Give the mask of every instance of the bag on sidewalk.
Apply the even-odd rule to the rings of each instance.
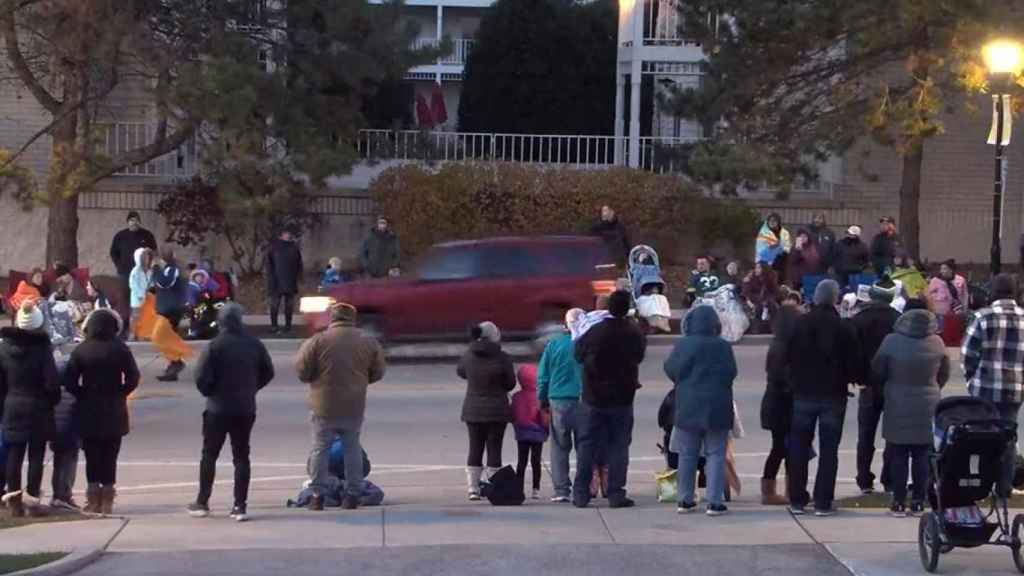
[[[677,470],[670,469],[655,474],[656,486],[656,495],[658,503],[667,503],[676,502],[678,498]]]
[[[515,470],[512,466],[506,466],[500,469],[485,482],[481,483],[481,494],[495,506],[521,506],[525,500],[525,496],[522,483],[520,482]]]

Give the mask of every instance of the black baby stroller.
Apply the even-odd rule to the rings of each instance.
[[[1024,514],[1014,517],[1011,525],[1006,496],[997,489],[1002,475],[1004,455],[1011,443],[1016,443],[1016,423],[1002,420],[996,407],[986,400],[972,397],[953,397],[944,399],[938,404],[934,418],[935,453],[930,460],[929,499],[932,511],[922,516],[919,527],[919,552],[923,567],[930,573],[936,570],[940,554],[949,552],[957,547],[970,548],[986,545],[1010,547],[1017,570],[1024,573],[1024,560],[1021,555]],[[983,513],[978,503],[987,498],[990,502],[988,514]]]

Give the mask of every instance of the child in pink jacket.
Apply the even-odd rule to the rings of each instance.
[[[541,464],[543,445],[548,436],[550,419],[547,413],[541,409],[537,396],[537,365],[530,364],[521,366],[517,374],[520,390],[514,394],[512,399],[513,425],[518,446],[518,456],[517,473],[521,482],[525,483],[525,472],[528,460],[532,469],[532,499],[539,499],[541,475],[542,473]]]

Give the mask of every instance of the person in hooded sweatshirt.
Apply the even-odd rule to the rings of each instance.
[[[683,337],[677,343],[664,365],[665,374],[675,385],[675,417],[671,443],[673,450],[679,454],[678,487],[679,498],[678,513],[685,513],[695,511],[698,503],[695,497],[697,464],[702,451],[706,457],[708,516],[719,516],[729,511],[724,503],[726,480],[726,445],[734,424],[733,383],[738,374],[737,364],[730,344],[721,338],[721,324],[713,306],[697,306],[686,316]]]
[[[185,360],[192,356],[192,351],[177,332],[177,328],[186,310],[188,281],[178,266],[172,249],[165,247],[162,251],[160,258],[155,261],[152,276],[152,282],[156,289],[156,310],[158,317],[153,330],[152,339],[155,346],[168,361],[168,365],[164,374],[157,376],[158,380],[166,382],[177,381],[178,375],[185,369]]]
[[[152,282],[152,275],[153,253],[151,249],[145,247],[136,249],[133,256],[135,264],[130,273],[128,282],[129,290],[129,301],[131,313],[130,325],[136,327],[135,334],[136,341],[140,336],[141,331],[138,327],[137,323]],[[149,334],[143,335],[148,338]]]
[[[384,278],[390,276],[398,276],[400,269],[400,246],[398,237],[391,227],[388,219],[380,215],[375,226],[363,243],[360,250],[360,263],[364,272],[372,278]]]
[[[777,476],[783,462],[787,460],[787,440],[791,427],[793,407],[793,398],[789,372],[786,362],[786,347],[801,313],[798,307],[790,306],[782,306],[774,321],[772,332],[773,338],[766,356],[766,390],[762,399],[760,415],[761,427],[771,432],[772,444],[764,465],[762,483],[762,505],[784,505],[789,502],[777,492]]]
[[[884,382],[885,408],[883,424],[883,434],[890,452],[890,475],[893,498],[890,511],[896,517],[906,516],[908,469],[912,471],[913,489],[910,505],[911,514],[920,514],[924,512],[929,470],[929,452],[932,441],[932,419],[941,395],[941,389],[950,377],[950,363],[942,339],[937,335],[938,325],[934,314],[926,310],[913,310],[903,314],[896,323],[894,331],[886,337],[872,362],[872,371],[877,381]]]
[[[247,503],[251,471],[249,456],[251,434],[256,417],[256,394],[274,378],[274,367],[268,351],[259,339],[249,334],[243,324],[243,308],[235,303],[228,303],[218,313],[219,334],[209,345],[198,361],[196,382],[198,390],[207,399],[203,419],[203,445],[200,469],[200,486],[196,501],[187,508],[192,517],[206,517],[209,513],[209,502],[214,484],[217,460],[226,439],[230,437],[234,467],[234,504],[229,517],[239,522],[248,520]]]
[[[30,516],[40,512],[39,502],[46,444],[55,434],[54,408],[60,400],[60,386],[50,338],[44,331],[44,317],[42,311],[29,301],[16,313],[15,326],[0,328],[0,394],[3,399],[2,433],[7,450],[6,471],[7,493],[2,497],[12,517],[24,516],[26,505]],[[27,453],[28,459],[27,483],[22,491],[22,469]]]
[[[140,373],[131,350],[120,338],[121,322],[116,312],[107,308],[91,312],[85,323],[86,340],[73,351],[64,372],[62,385],[76,398],[77,421],[86,461],[87,490],[85,512],[111,514],[116,493],[117,473],[117,462],[123,439],[130,431],[127,398],[139,385]]]
[[[547,440],[550,415],[542,409],[537,396],[537,388],[538,370],[536,365],[525,365],[520,368],[517,374],[521,389],[512,396],[513,426],[518,446],[517,476],[525,486],[525,473],[528,462],[532,470],[531,499],[539,499],[542,470],[541,462],[544,442]]]
[[[483,472],[485,448],[487,453],[486,464],[489,476],[502,467],[502,447],[505,430],[513,415],[507,394],[516,387],[516,377],[512,360],[501,348],[501,333],[497,326],[490,322],[484,322],[471,328],[471,343],[457,366],[457,375],[468,383],[460,417],[467,427],[469,438],[469,450],[467,460],[467,487],[469,500],[480,500],[480,483]]]

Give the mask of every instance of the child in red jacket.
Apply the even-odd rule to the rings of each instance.
[[[537,395],[537,365],[530,364],[520,367],[517,376],[521,389],[512,396],[513,425],[518,446],[518,458],[517,473],[521,482],[525,485],[525,472],[528,460],[532,469],[532,499],[539,499],[541,475],[542,474],[541,463],[543,444],[548,439],[550,416],[541,408]]]

